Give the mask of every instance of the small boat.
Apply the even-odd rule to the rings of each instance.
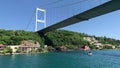
[[[90,50],[88,53],[88,55],[92,55],[93,54]]]

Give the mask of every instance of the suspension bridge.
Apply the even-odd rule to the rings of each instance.
[[[107,2],[105,2],[105,3],[90,9],[81,13],[80,13],[68,18],[69,19],[66,19],[55,24],[45,28],[41,30],[37,31],[38,33],[44,35],[44,34],[53,30],[61,28],[67,26],[77,23],[91,19],[105,14],[115,11],[120,9],[120,0],[111,0]]]

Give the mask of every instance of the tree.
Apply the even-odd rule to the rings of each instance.
[[[5,47],[4,49],[4,53],[12,53],[12,49],[9,47]]]

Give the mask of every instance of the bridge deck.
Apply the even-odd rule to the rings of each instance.
[[[43,34],[44,34],[50,31],[60,28],[70,25],[80,22],[91,19],[92,18],[105,14],[113,11],[118,10],[120,9],[120,0],[112,0],[108,2],[103,4],[91,9],[79,14],[69,18],[60,22],[46,28],[39,31],[38,32],[38,33]]]

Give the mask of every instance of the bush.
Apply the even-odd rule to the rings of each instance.
[[[103,49],[112,49],[112,46],[103,46]]]
[[[9,47],[5,47],[4,49],[4,53],[12,53],[12,49]]]

